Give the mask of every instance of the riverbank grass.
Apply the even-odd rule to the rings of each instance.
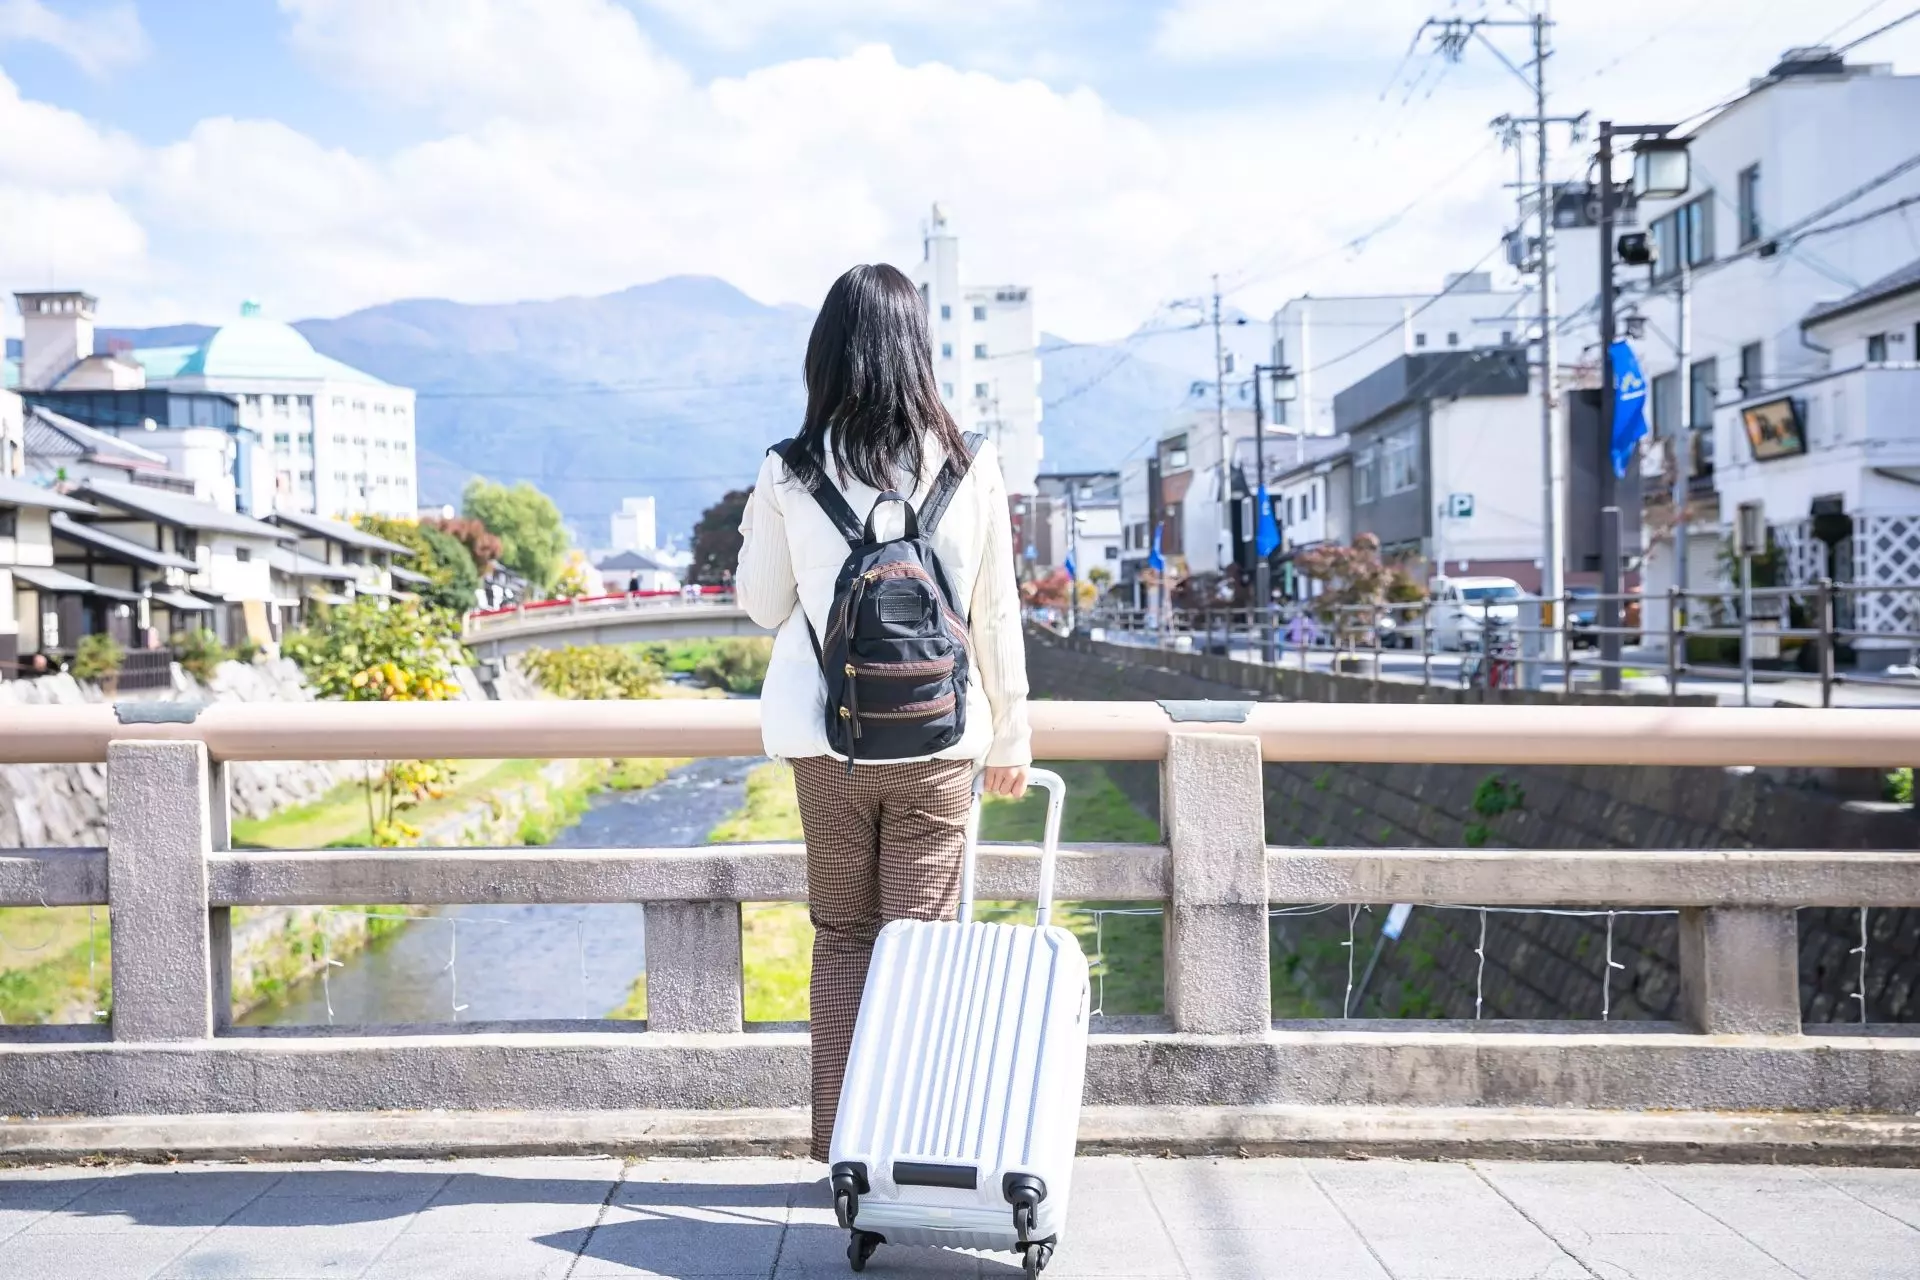
[[[89,909],[28,907],[0,910],[0,1016],[8,1024],[82,1023],[99,1021],[111,1000],[111,947],[106,908]]]
[[[1093,966],[1097,1004],[1110,1014],[1158,1013],[1164,1005],[1162,922],[1156,904],[1102,903],[1058,903],[1054,919],[1077,935]],[[745,1017],[750,1023],[806,1020],[813,930],[802,903],[755,903],[742,906],[742,946]],[[1067,780],[1069,799],[1063,821],[1063,839],[1073,841],[1153,842],[1159,838],[1156,823],[1133,806],[1099,764],[1070,763],[1053,766]],[[790,767],[770,762],[749,774],[745,805],[710,834],[712,843],[799,841],[802,835]],[[982,839],[1039,841],[1046,799],[1037,789],[1018,802],[990,798],[982,818]],[[1032,903],[983,902],[976,905],[977,919],[1031,921]],[[612,1017],[644,1017],[644,977]],[[1151,915],[1116,914],[1143,909]]]

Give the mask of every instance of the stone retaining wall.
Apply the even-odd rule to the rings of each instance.
[[[1310,847],[1720,848],[1911,849],[1920,843],[1920,823],[1908,809],[1855,798],[1867,780],[1817,771],[1618,767],[1270,763],[1264,766],[1269,843]],[[1671,1019],[1678,993],[1674,917],[1487,913],[1483,969],[1480,912],[1417,908],[1398,942],[1382,939],[1386,903],[1353,917],[1344,909],[1275,920],[1277,1014],[1338,1017],[1348,994],[1349,939],[1356,990],[1377,947],[1378,962],[1351,1015],[1473,1017],[1477,993],[1483,1017],[1600,1017],[1610,924],[1613,937],[1609,1016],[1624,1019]],[[1524,691],[1437,690],[1320,673],[1286,672],[1216,656],[1140,649],[1033,631],[1028,642],[1029,677],[1035,696],[1084,699],[1205,698],[1395,702],[1558,700]],[[1810,1021],[1858,1019],[1859,912],[1809,909],[1801,919],[1803,1011]],[[1920,912],[1881,910],[1868,913],[1868,1014],[1876,1022],[1920,1018]],[[1110,767],[1116,781],[1143,809],[1158,812],[1158,773],[1150,764]]]

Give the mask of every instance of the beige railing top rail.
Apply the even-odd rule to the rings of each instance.
[[[1268,761],[1716,766],[1888,767],[1920,761],[1920,716],[1910,711],[1556,706],[1445,706],[1212,703],[1200,719],[1189,714],[1198,704],[1038,701],[1030,707],[1035,756],[1048,759],[1161,760],[1176,731],[1256,736]],[[200,740],[216,759],[235,761],[442,758],[710,757],[760,754],[759,708],[752,701],[688,700],[584,702],[555,700],[528,702],[217,704],[196,710],[170,703],[0,708],[0,764],[104,761],[110,741],[134,739]],[[157,709],[179,718],[151,720]]]

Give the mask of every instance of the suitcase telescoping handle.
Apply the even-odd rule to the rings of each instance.
[[[1065,792],[1065,782],[1057,773],[1042,769],[1030,769],[1028,776],[1029,784],[1044,788],[1048,793],[1037,894],[1035,925],[1044,928],[1050,924],[1054,881]],[[965,924],[972,920],[978,839],[982,808],[982,780],[976,776],[974,784],[974,799],[967,822],[957,919]]]

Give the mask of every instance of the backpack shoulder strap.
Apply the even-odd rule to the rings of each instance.
[[[958,469],[944,467],[923,503],[918,516],[919,533],[923,537],[931,537],[936,530],[959,485],[986,438],[983,432],[969,432],[964,436],[965,454],[959,461]]]
[[[808,488],[811,495],[849,544],[856,548],[864,545],[865,537],[863,523],[838,488],[825,474],[824,461],[816,469],[816,480]],[[767,451],[781,457],[786,464],[790,475],[797,475],[793,460],[801,446],[797,438],[789,438],[774,445]]]

